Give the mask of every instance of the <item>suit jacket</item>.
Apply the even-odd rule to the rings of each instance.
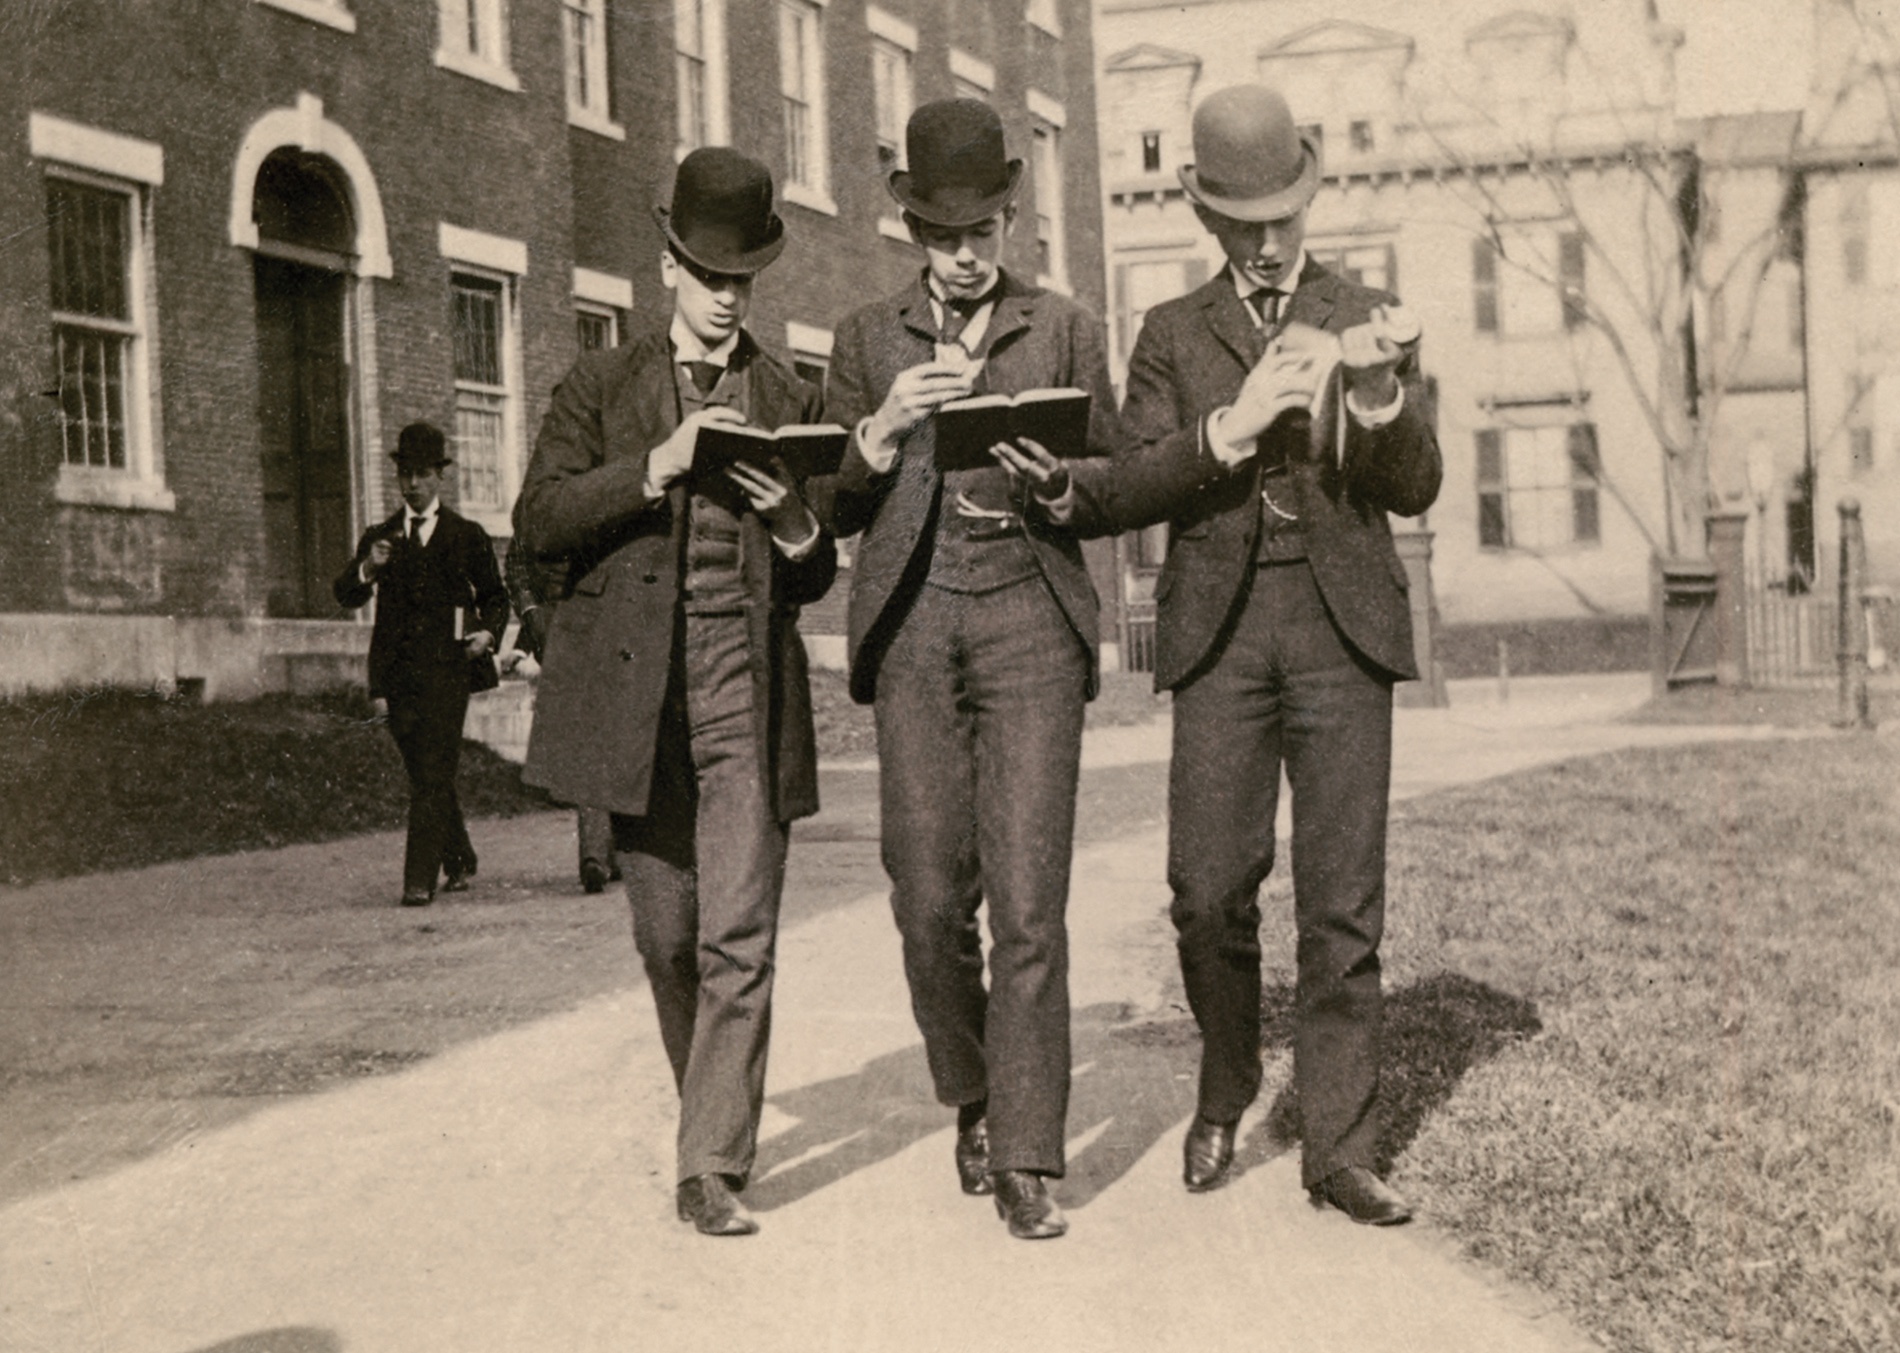
[[[518,542],[539,559],[565,563],[565,592],[549,631],[523,779],[562,800],[635,816],[647,813],[660,720],[681,612],[683,549],[690,489],[682,480],[654,499],[645,490],[648,457],[680,424],[669,332],[659,326],[622,347],[584,354],[557,388],[540,429],[517,508]],[[786,559],[755,512],[740,517],[756,730],[778,818],[785,822],[817,811],[817,779],[807,660],[796,626],[797,608],[822,596],[836,575],[836,544],[826,535],[802,562]],[[817,391],[743,335],[736,357],[748,365],[752,422],[765,427],[819,420],[822,401]]]
[[[464,636],[479,629],[488,631],[498,644],[508,618],[508,603],[490,539],[483,528],[442,504],[427,544],[419,547],[406,538],[404,508],[363,533],[353,559],[332,585],[337,602],[346,609],[356,609],[376,596],[377,606],[368,659],[370,694],[378,696],[416,692],[443,683],[463,683],[470,692],[493,688],[499,682],[493,657],[468,658],[463,641],[455,637],[455,608],[465,608]],[[363,581],[360,570],[374,541],[391,539],[394,552],[373,583]]]
[[[1208,413],[1233,401],[1253,361],[1255,328],[1225,269],[1196,291],[1148,311],[1132,356],[1122,414],[1131,446],[1116,463],[1107,510],[1124,530],[1169,521],[1169,551],[1157,583],[1156,688],[1173,689],[1218,659],[1218,638],[1244,593],[1261,525],[1262,462],[1283,452],[1289,461],[1289,480],[1273,480],[1276,502],[1292,497],[1305,528],[1309,564],[1334,622],[1357,651],[1394,678],[1416,677],[1406,576],[1392,542],[1386,513],[1413,516],[1427,509],[1437,496],[1443,469],[1434,433],[1422,413],[1424,397],[1413,356],[1400,366],[1404,408],[1393,422],[1371,431],[1330,403],[1317,414],[1325,423],[1316,431],[1306,411],[1284,414],[1263,434],[1261,451],[1230,471],[1213,457],[1200,430]],[[1373,307],[1395,302],[1389,294],[1349,283],[1309,260],[1282,318],[1337,332],[1368,320]],[[1336,446],[1337,418],[1346,419],[1345,450],[1339,464],[1310,452],[1309,445]]]
[[[1083,559],[1078,539],[1113,529],[1092,488],[1121,441],[1100,323],[1075,303],[1006,274],[985,336],[987,359],[979,389],[1008,394],[1041,387],[1077,387],[1092,394],[1088,450],[1100,460],[1068,462],[1079,487],[1076,513],[1065,527],[1052,524],[1032,510],[1022,513],[1024,531],[1044,579],[1091,658],[1088,694],[1093,698],[1099,682],[1099,601]],[[839,538],[863,532],[854,563],[847,618],[851,694],[860,704],[872,701],[880,653],[903,616],[929,562],[943,479],[934,466],[934,420],[926,418],[903,435],[891,473],[876,475],[853,442],[838,473],[818,486],[819,512]],[[827,417],[852,428],[881,405],[898,373],[934,358],[937,326],[922,278],[902,291],[853,313],[838,330],[827,380]]]

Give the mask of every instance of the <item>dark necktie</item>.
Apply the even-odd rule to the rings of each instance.
[[[692,361],[686,363],[692,382],[696,390],[702,397],[708,395],[714,389],[725,370],[723,366],[707,361]]]
[[[408,517],[406,528],[406,536],[410,543],[419,543],[420,537],[420,529],[422,518],[413,514]]]
[[[1270,330],[1277,324],[1285,297],[1285,293],[1271,288],[1256,291],[1245,299],[1257,329]]]
[[[942,314],[938,342],[947,345],[960,342],[962,333],[976,313],[995,299],[997,289],[993,287],[981,296],[970,298],[945,298],[940,302]]]

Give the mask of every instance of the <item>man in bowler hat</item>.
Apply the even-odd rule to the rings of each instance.
[[[1201,222],[1220,244],[1229,265],[1195,292],[1148,311],[1130,362],[1123,416],[1133,446],[1117,464],[1112,511],[1127,529],[1167,520],[1171,545],[1157,585],[1156,687],[1173,691],[1169,874],[1185,990],[1203,1037],[1197,1111],[1184,1142],[1184,1181],[1191,1192],[1218,1188],[1230,1173],[1236,1124],[1261,1087],[1260,887],[1274,862],[1276,800],[1283,766],[1291,788],[1297,964],[1294,1077],[1303,1133],[1303,1181],[1314,1200],[1372,1225],[1406,1221],[1410,1207],[1371,1171],[1379,1127],[1380,971],[1393,683],[1416,676],[1405,572],[1392,543],[1386,514],[1418,515],[1436,499],[1443,467],[1417,382],[1416,327],[1391,295],[1337,278],[1304,251],[1307,210],[1319,183],[1319,154],[1276,91],[1246,84],[1211,93],[1192,118],[1195,163],[1179,172]],[[1335,375],[1317,382],[1312,357],[1331,343]]]
[[[882,847],[913,1005],[938,1099],[959,1110],[953,1160],[964,1193],[990,1195],[1015,1237],[1059,1237],[1067,1224],[1045,1181],[1062,1175],[1070,1067],[1066,908],[1084,702],[1097,690],[1097,602],[1077,538],[1104,529],[1085,489],[1091,462],[1054,455],[1107,457],[1117,437],[1101,324],[1067,299],[1024,282],[999,266],[1024,165],[1006,155],[1002,123],[988,104],[955,98],[918,107],[907,127],[908,170],[893,172],[888,185],[928,263],[906,288],[851,315],[838,330],[827,388],[828,416],[856,430],[839,474],[825,485],[832,528],[841,536],[862,531],[847,612],[851,695],[874,706],[880,762]],[[1056,449],[1016,440],[992,447],[995,466],[940,471],[935,462],[934,410],[972,392],[1014,393],[1044,387],[1077,387],[1093,396],[1086,445]],[[987,900],[991,934],[988,990],[977,913]]]
[[[492,688],[498,683],[493,654],[508,618],[508,603],[489,537],[481,526],[440,503],[443,471],[450,463],[442,431],[425,421],[402,428],[393,456],[403,508],[363,534],[354,557],[332,586],[339,605],[351,610],[377,599],[369,656],[369,690],[386,701],[389,728],[401,754],[411,789],[401,905],[424,906],[433,900],[439,875],[445,875],[444,891],[464,890],[478,866],[454,788],[470,692]]]
[[[565,565],[565,594],[550,624],[524,777],[563,800],[610,810],[634,927],[680,1098],[676,1201],[678,1216],[709,1236],[744,1236],[758,1228],[739,1198],[754,1165],[766,1067],[776,932],[790,821],[817,811],[816,760],[806,657],[796,623],[799,607],[822,596],[836,575],[836,550],[781,462],[771,475],[744,463],[710,473],[694,468],[695,443],[701,427],[748,423],[765,428],[817,421],[821,395],[757,345],[744,326],[755,277],[785,246],[769,171],[730,148],[699,148],[679,164],[670,210],[660,210],[662,282],[675,296],[671,319],[617,348],[584,354],[554,392],[524,483],[518,513],[521,546]]]

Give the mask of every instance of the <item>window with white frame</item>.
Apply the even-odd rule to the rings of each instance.
[[[443,223],[439,228],[439,249],[448,264],[451,342],[455,409],[454,444],[462,510],[506,535],[506,516],[518,486],[523,399],[518,281],[527,269],[527,248],[520,242]]]
[[[1062,32],[1060,20],[1058,0],[1027,0],[1025,17],[1029,24],[1053,36],[1060,37]]]
[[[577,266],[574,270],[573,287],[579,349],[584,352],[618,346],[623,332],[623,318],[633,305],[633,289],[630,279]]]
[[[566,94],[570,120],[579,125],[608,134],[625,134],[612,123],[606,21],[606,0],[563,0]]]
[[[510,68],[507,0],[439,0],[440,30],[436,61],[442,67],[516,91],[522,86]]]
[[[1039,281],[1061,288],[1067,285],[1061,132],[1065,117],[1062,105],[1032,89],[1028,94],[1032,139],[1032,185],[1036,218],[1037,269]]]
[[[785,200],[822,210],[835,211],[829,199],[829,175],[822,5],[813,0],[779,0],[779,38],[780,80],[785,146]]]
[[[788,321],[786,325],[787,347],[790,353],[794,369],[799,376],[822,389],[829,367],[833,346],[833,334],[831,330],[795,321]]]
[[[1600,543],[1600,461],[1594,424],[1572,423],[1486,428],[1475,431],[1479,545],[1488,549],[1547,550]]]
[[[677,154],[682,157],[691,150],[705,146],[726,144],[729,137],[728,125],[725,0],[674,0],[675,63],[677,120]]]
[[[1308,243],[1308,253],[1311,258],[1337,275],[1355,284],[1377,290],[1397,292],[1396,254],[1391,243],[1354,243],[1342,244]]]
[[[577,339],[579,351],[586,352],[616,347],[619,343],[619,315],[612,308],[585,301],[576,301]]]
[[[47,163],[44,185],[49,265],[50,346],[55,376],[61,467],[56,493],[61,501],[169,510],[175,499],[163,486],[157,434],[151,276],[150,194],[163,180],[163,151],[157,145],[35,113],[29,119],[30,153]]]
[[[1510,336],[1549,335],[1580,327],[1586,320],[1585,251],[1582,233],[1546,225],[1506,225],[1497,227],[1495,238],[1481,235],[1473,244],[1474,325],[1478,332]]]
[[[1155,306],[1189,293],[1206,281],[1208,270],[1205,260],[1198,258],[1172,258],[1168,259],[1139,259],[1117,264],[1114,270],[1116,330],[1119,355],[1125,360],[1131,353],[1145,314]]]
[[[952,48],[949,53],[949,64],[954,96],[986,102],[991,100],[996,78],[994,65],[960,48]]]
[[[871,54],[875,128],[880,174],[884,176],[903,166],[906,127],[914,106],[913,60],[918,41],[915,27],[874,5],[867,7],[867,25],[872,33]]]

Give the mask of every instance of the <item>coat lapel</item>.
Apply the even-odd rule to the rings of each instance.
[[[1250,313],[1240,300],[1228,271],[1224,269],[1201,288],[1202,313],[1211,332],[1232,354],[1244,371],[1252,368],[1259,339]]]
[[[1300,323],[1323,329],[1328,327],[1335,305],[1336,278],[1309,257],[1298,284],[1289,301],[1283,318],[1286,323]]]

